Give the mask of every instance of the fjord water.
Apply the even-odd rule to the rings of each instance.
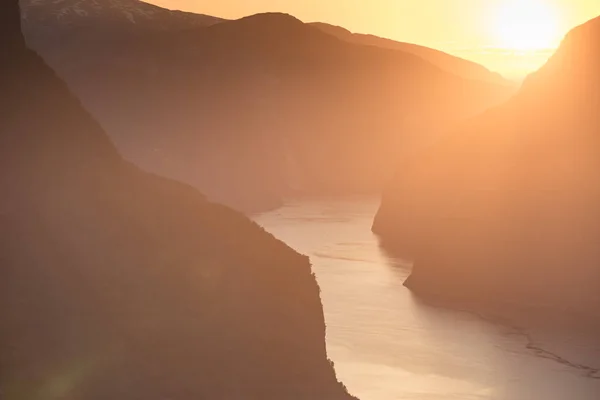
[[[568,400],[597,400],[600,395],[600,375],[594,370],[600,368],[600,349],[583,338],[537,332],[525,332],[492,323],[471,314],[432,307],[420,302],[402,284],[410,272],[410,263],[391,258],[379,247],[377,239],[369,230],[379,202],[372,198],[348,199],[314,199],[291,202],[282,208],[253,217],[261,226],[296,250],[310,257],[320,287],[327,326],[327,344],[329,357],[334,361],[338,377],[354,395],[363,400],[453,400]]]

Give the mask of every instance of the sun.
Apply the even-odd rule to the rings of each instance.
[[[527,51],[557,47],[560,39],[559,14],[552,4],[547,0],[504,0],[494,11],[492,29],[500,47],[516,50]]]

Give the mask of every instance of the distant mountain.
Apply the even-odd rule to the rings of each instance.
[[[410,53],[344,42],[286,14],[263,14],[192,29],[172,29],[150,32],[124,18],[104,26],[101,21],[116,21],[110,6],[98,11],[98,24],[64,24],[62,18],[43,23],[33,18],[32,7],[42,17],[46,6],[28,1],[26,8],[25,32],[28,41],[62,76],[109,133],[125,156],[145,169],[186,182],[202,190],[211,199],[247,211],[277,206],[284,196],[296,193],[338,193],[379,192],[388,179],[399,148],[432,136],[439,127],[478,112],[507,98],[512,92],[512,88],[497,84],[457,77]],[[178,25],[171,20],[180,15],[164,10],[158,26]]]
[[[318,287],[307,258],[298,254],[240,214],[225,207],[209,203],[191,187],[143,172],[121,158],[105,133],[36,54],[26,48],[19,29],[19,10],[16,1],[4,1],[0,7],[0,42],[3,52],[0,61],[0,188],[0,391],[2,399],[63,399],[82,400],[121,399],[305,399],[350,400],[326,356],[324,322]]]
[[[129,29],[155,31],[164,31],[183,30],[211,25],[223,21],[219,18],[205,15],[165,9],[140,1],[132,0],[22,0],[23,8],[22,19],[34,21],[38,30],[45,31],[56,36],[61,29],[69,33],[75,29],[86,29],[91,27],[102,31],[106,34],[114,34],[111,30]]]
[[[438,50],[410,43],[400,42],[367,34],[363,34],[353,33],[345,28],[329,24],[317,22],[311,24],[327,33],[349,42],[363,45],[367,45],[397,50],[417,55],[444,70],[461,77],[502,84],[511,85],[511,83],[503,78],[500,74],[491,71],[481,65],[471,61],[460,58]]]
[[[400,164],[396,177],[385,194],[372,229],[383,237],[385,245],[415,259],[414,271],[407,284],[418,292],[442,299],[460,300],[469,307],[522,308],[533,305],[536,314],[545,311],[549,316],[567,315],[592,321],[600,327],[600,223],[600,46],[600,17],[579,27],[568,34],[558,50],[545,66],[527,78],[518,94],[508,102],[464,123],[454,134]]]

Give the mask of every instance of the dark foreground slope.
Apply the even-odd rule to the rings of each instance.
[[[299,255],[241,215],[222,206],[210,204],[191,187],[148,174],[124,161],[100,128],[41,59],[26,48],[20,33],[17,1],[3,1],[0,16],[0,87],[0,302],[0,396],[3,400],[184,399],[345,399],[350,398],[336,378],[325,352],[325,327],[318,289],[307,258]]]
[[[444,141],[402,164],[393,183],[387,190],[373,227],[387,245],[415,259],[414,271],[407,284],[417,292],[431,294],[447,299],[463,299],[470,306],[486,304],[544,306],[551,314],[566,309],[573,316],[585,316],[586,320],[600,322],[600,112],[600,18],[570,31],[556,53],[542,69],[528,77],[518,95],[508,102],[473,119]]]
[[[183,181],[201,189],[209,198],[245,210],[255,210],[279,204],[281,197],[295,192],[332,193],[380,192],[383,184],[389,177],[397,150],[438,126],[478,112],[507,98],[512,90],[503,85],[458,77],[410,53],[342,41],[290,16],[281,14],[263,14],[202,27],[156,31],[131,22],[126,18],[114,19],[112,8],[99,8],[94,23],[82,23],[90,17],[72,12],[68,23],[62,18],[51,18],[50,3],[27,0],[25,27],[28,41],[66,81],[107,131],[126,158],[148,170]],[[174,16],[166,10],[152,21],[161,20],[161,26],[177,26],[169,22]],[[92,2],[69,0],[60,3],[68,9]],[[128,0],[128,7],[144,3]]]

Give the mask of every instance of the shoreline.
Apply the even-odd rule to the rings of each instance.
[[[533,338],[534,330],[541,332],[557,330],[562,333],[573,332],[575,328],[569,328],[565,329],[565,325],[559,326],[566,321],[563,319],[551,321],[542,317],[535,319],[533,323],[528,326],[527,321],[532,321],[531,314],[542,309],[531,307],[519,307],[503,308],[501,303],[488,302],[484,304],[479,301],[480,307],[473,306],[474,300],[460,300],[451,296],[442,296],[434,294],[426,290],[419,289],[411,280],[410,275],[403,285],[414,294],[418,301],[430,307],[448,311],[468,314],[496,326],[509,329],[509,335],[517,335],[523,337],[526,343],[525,347],[537,357],[544,358],[576,370],[588,379],[600,380],[600,363],[596,366],[592,366],[570,360],[568,356],[562,356],[556,352],[546,349]],[[584,333],[600,338],[600,326],[592,326]],[[566,317],[566,314],[560,313],[558,317]],[[600,339],[599,339],[597,345],[600,350]],[[574,322],[581,324],[579,319]]]

